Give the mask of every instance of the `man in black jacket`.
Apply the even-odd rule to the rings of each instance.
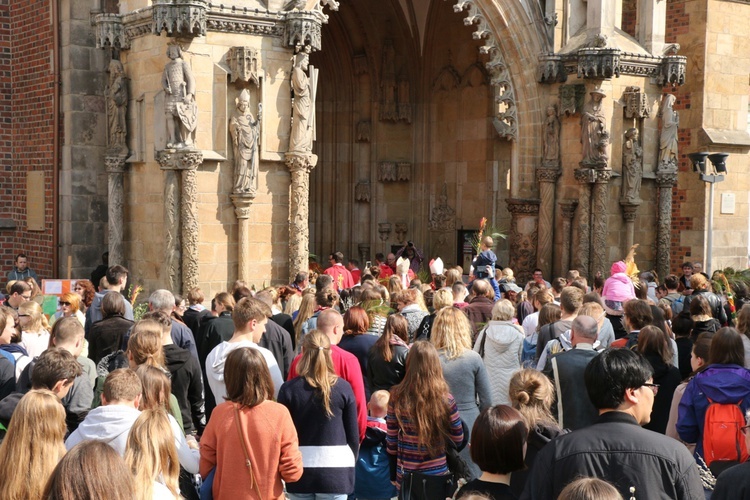
[[[635,487],[635,496],[640,500],[668,498],[678,500],[698,500],[704,498],[703,488],[694,459],[682,443],[660,434],[644,429],[640,426],[649,422],[657,387],[653,383],[651,365],[636,352],[628,349],[608,349],[591,360],[585,371],[585,383],[590,399],[599,412],[599,419],[589,427],[558,437],[545,446],[537,456],[521,499],[546,500],[557,498],[564,487],[579,477],[596,477],[612,482],[624,498],[631,497],[630,488]]]
[[[690,283],[693,293],[685,298],[683,310],[689,310],[691,300],[696,296],[701,295],[706,298],[710,306],[713,318],[719,321],[722,326],[727,324],[728,319],[720,296],[709,291],[709,280],[702,274],[693,274],[690,279]]]
[[[551,379],[556,390],[556,406],[558,421],[561,428],[576,430],[586,427],[594,423],[598,416],[598,412],[591,402],[585,390],[584,375],[585,370],[590,361],[599,354],[593,346],[597,339],[598,333],[598,325],[595,319],[589,316],[577,316],[572,322],[570,334],[570,342],[572,349],[566,351],[562,350],[562,338],[560,339],[561,351],[551,357],[547,363],[544,373]]]

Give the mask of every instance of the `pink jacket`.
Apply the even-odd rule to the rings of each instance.
[[[635,298],[635,292],[633,283],[627,274],[625,274],[626,267],[624,262],[618,261],[613,264],[611,268],[611,276],[605,282],[602,292],[602,299],[611,301],[622,302]]]

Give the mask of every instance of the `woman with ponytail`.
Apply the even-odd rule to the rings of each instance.
[[[285,383],[279,391],[278,402],[288,408],[297,431],[302,458],[305,468],[299,482],[287,484],[287,492],[292,500],[323,498],[327,500],[345,500],[354,490],[355,462],[359,446],[359,437],[356,401],[350,383],[336,376],[331,355],[331,347],[329,337],[316,329],[303,337],[301,359],[297,366],[298,376]]]
[[[555,397],[555,391],[551,382],[543,373],[533,369],[523,369],[515,373],[510,380],[509,389],[509,395],[512,407],[519,411],[523,418],[529,431],[525,460],[526,468],[513,473],[510,483],[511,489],[515,495],[520,496],[524,489],[527,477],[537,453],[550,441],[566,431],[561,430],[552,414],[551,410]]]

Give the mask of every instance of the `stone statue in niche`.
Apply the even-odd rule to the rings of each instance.
[[[127,137],[127,122],[128,88],[123,66],[121,62],[113,59],[109,64],[108,70],[109,74],[109,80],[106,92],[106,105],[108,124],[108,151],[126,154],[128,150],[126,141]]]
[[[545,164],[551,164],[556,165],[559,160],[559,145],[560,123],[558,116],[556,105],[552,105],[547,107],[545,123],[545,129],[543,153],[543,159]]]
[[[581,115],[581,123],[582,163],[586,165],[599,165],[607,162],[606,146],[608,142],[609,135],[606,129],[605,117],[602,108],[602,101],[606,94],[602,89],[598,88],[591,92],[591,100],[585,105]]]
[[[410,101],[410,85],[408,79],[401,79],[398,84],[398,108],[399,120],[403,121],[410,124],[412,121],[412,109]]]
[[[182,50],[177,44],[168,46],[167,55],[171,60],[164,68],[162,80],[162,85],[166,95],[165,102],[165,107],[167,131],[167,148],[191,148],[194,144],[194,136],[196,128],[198,111],[195,96],[195,81],[189,64],[182,59]]]
[[[679,114],[673,108],[676,98],[673,94],[667,94],[664,99],[662,108],[660,112],[662,119],[662,127],[660,137],[660,142],[658,170],[677,169],[678,141]]]
[[[629,202],[636,202],[640,200],[639,192],[640,193],[643,171],[643,151],[639,141],[639,133],[637,128],[629,128],[625,134],[625,140],[623,146],[623,153],[622,174],[623,178],[622,193],[622,199]]]
[[[258,184],[260,123],[262,118],[262,104],[258,104],[258,114],[256,120],[250,110],[250,94],[246,88],[236,100],[236,110],[230,119],[229,128],[232,137],[234,157],[234,186],[233,190],[234,194],[247,193],[255,194]]]
[[[317,85],[317,70],[309,65],[309,47],[299,51],[295,57],[291,79],[291,83],[294,95],[293,102],[293,117],[289,151],[308,154],[312,152],[313,143],[315,132],[315,96]]]
[[[428,224],[428,228],[433,231],[446,230],[455,230],[455,210],[448,205],[447,183],[444,183],[439,198],[438,204],[432,208]]]

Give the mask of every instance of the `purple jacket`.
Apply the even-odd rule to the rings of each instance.
[[[744,415],[750,408],[750,371],[739,365],[728,364],[724,365],[715,364],[710,366],[704,371],[696,375],[688,384],[679,405],[676,429],[681,439],[688,443],[697,443],[696,452],[703,457],[703,432],[706,412],[709,405],[708,398],[717,403],[725,404],[730,403],[739,403]]]

